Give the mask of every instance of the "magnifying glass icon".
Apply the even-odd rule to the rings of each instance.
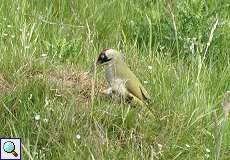
[[[15,150],[15,146],[13,142],[9,141],[8,141],[3,144],[3,148],[6,153],[10,153],[14,155],[16,158],[18,155],[18,154]]]

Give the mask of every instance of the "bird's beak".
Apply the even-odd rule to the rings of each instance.
[[[96,62],[96,66],[99,66],[101,64],[101,60],[97,60]]]

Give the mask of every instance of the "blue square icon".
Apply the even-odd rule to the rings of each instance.
[[[19,138],[0,138],[0,144],[1,148],[0,153],[1,151],[0,156],[0,160],[21,160],[21,139]]]

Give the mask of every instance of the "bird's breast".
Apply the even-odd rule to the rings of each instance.
[[[108,67],[108,69],[107,67],[105,72],[106,74],[106,78],[109,84],[111,85],[113,80],[115,79],[115,77],[114,72],[112,67]]]
[[[114,91],[119,94],[123,96],[125,96],[127,93],[126,85],[125,84],[127,80],[123,79],[122,79],[119,77],[117,77],[116,73],[113,67],[111,66],[112,67],[108,67],[105,72],[106,72],[106,78],[112,89]]]
[[[125,97],[127,95],[127,91],[125,83],[126,83],[126,81],[122,79],[116,78],[118,79],[114,79],[111,85],[113,91],[114,91],[120,95]]]

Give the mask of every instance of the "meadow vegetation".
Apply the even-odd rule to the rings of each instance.
[[[230,0],[113,0],[1,0],[0,7],[0,136],[7,137],[21,137],[23,144],[23,159],[39,160],[60,159],[160,159],[182,159],[221,159],[226,160],[230,159],[230,122],[224,116],[222,103],[226,92],[230,89]],[[154,111],[152,112],[146,107],[131,107],[127,104],[107,97],[99,93],[107,85],[104,78],[103,69],[99,69],[96,76],[92,77],[87,73],[97,56],[103,48],[114,48],[124,53],[126,62],[141,81],[152,97],[152,103],[148,106]]]

